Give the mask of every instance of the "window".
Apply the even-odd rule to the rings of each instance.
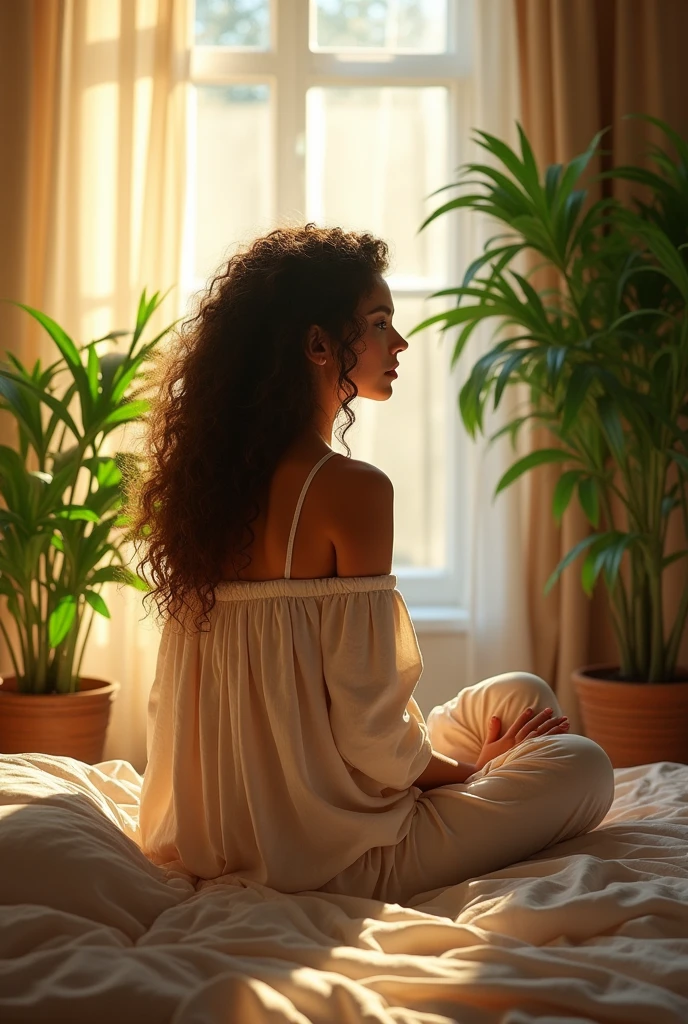
[[[402,334],[443,305],[427,296],[454,282],[465,259],[455,221],[444,216],[419,235],[417,229],[438,200],[426,198],[450,180],[463,155],[471,74],[472,0],[195,0],[191,73],[193,100],[189,146],[190,168],[188,235],[185,262],[185,286],[188,293],[201,289],[234,248],[281,223],[314,221],[320,224],[370,230],[390,242],[392,263],[388,280],[396,305],[395,323]],[[394,482],[396,506],[394,570],[408,604],[459,608],[467,603],[465,498],[461,488],[464,442],[456,410],[457,379],[450,371],[451,339],[428,330],[410,340],[391,402],[354,402],[357,423],[345,436],[354,456],[380,466]]]

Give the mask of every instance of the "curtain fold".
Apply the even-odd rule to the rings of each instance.
[[[173,289],[151,321],[150,330],[161,329],[184,312],[179,288],[183,242],[188,61],[190,50],[189,3],[185,0],[28,0],[20,4],[0,4],[0,124],[12,161],[0,161],[0,220],[3,242],[0,258],[0,297],[35,305],[59,322],[79,345],[116,329],[133,328],[140,292]],[[128,759],[141,772],[145,764],[145,709],[160,633],[150,618],[142,622],[141,594],[109,584],[103,593],[113,616],[108,620],[96,616],[83,664],[83,673],[117,679],[122,687],[113,708],[104,756]],[[26,362],[54,355],[50,341],[21,309],[0,302],[0,344]],[[3,442],[15,443],[5,422]],[[9,660],[3,650],[1,663],[6,672]],[[125,431],[117,441],[127,444]]]
[[[654,127],[640,120],[623,120],[624,114],[643,113],[662,118],[683,135],[688,136],[688,106],[685,102],[684,71],[684,43],[688,35],[688,6],[681,0],[514,0],[518,40],[523,125],[541,165],[568,160],[586,149],[595,132],[611,124],[602,146],[610,153],[591,167],[591,174],[609,165],[640,160],[648,142],[659,142],[662,136]],[[581,724],[570,680],[572,669],[596,662],[618,662],[605,591],[599,585],[590,601],[582,591],[578,567],[571,568],[545,599],[543,584],[563,554],[590,531],[586,520],[575,502],[569,507],[559,531],[551,515],[551,500],[558,473],[553,467],[541,467],[529,478],[526,590],[534,669],[552,683],[575,728]],[[685,564],[679,561],[667,574],[665,592],[668,608],[676,607],[680,585],[685,577]],[[681,523],[675,514],[671,526],[669,551],[685,545]],[[614,196],[628,199],[633,186],[615,181]],[[546,446],[551,439],[544,431],[532,434],[532,447]],[[680,663],[688,663],[688,635],[682,645]]]

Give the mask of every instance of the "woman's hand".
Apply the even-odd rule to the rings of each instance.
[[[501,738],[501,720],[497,717],[493,717],[488,724],[487,737],[476,763],[476,770],[481,769],[487,762],[511,749],[524,740],[532,737],[552,733],[565,733],[570,726],[566,716],[551,718],[553,712],[551,708],[547,708],[533,717],[533,708],[527,708],[516,720]]]

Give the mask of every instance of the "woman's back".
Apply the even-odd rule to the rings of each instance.
[[[397,844],[409,829],[419,790],[412,785],[429,760],[431,750],[424,721],[406,711],[423,667],[409,613],[392,574],[283,578],[289,559],[277,575],[275,562],[262,562],[272,575],[260,580],[226,580],[218,586],[208,632],[190,634],[166,624],[149,709],[149,762],[144,778],[140,818],[142,849],[159,864],[181,861],[191,873],[207,879],[235,873],[286,892],[319,887],[371,847]],[[320,533],[334,537],[333,554],[337,559],[337,486],[344,483],[341,472],[310,505]],[[286,532],[299,520],[299,497],[304,496],[303,509],[316,477],[340,458],[326,451],[302,482]],[[276,554],[285,523],[278,517],[274,534],[264,528],[261,551]],[[290,464],[280,485],[287,494],[298,468]],[[345,502],[361,495],[345,490]],[[274,488],[273,511],[281,490]]]
[[[277,465],[269,486],[266,505],[251,526],[254,533],[253,543],[246,549],[252,562],[237,576],[228,557],[222,563],[222,579],[229,580],[258,581],[284,578],[290,532],[296,518],[290,573],[291,578],[305,579],[360,575],[381,575],[390,573],[393,538],[393,494],[391,482],[377,467],[334,453],[318,466],[319,461],[332,452],[324,442],[316,445],[311,439],[291,445]],[[299,498],[310,473],[319,466],[307,487],[302,506],[296,515]]]

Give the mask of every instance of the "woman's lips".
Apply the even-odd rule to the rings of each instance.
[[[386,371],[385,374],[386,375],[396,378],[398,377],[398,375],[395,369],[391,369],[393,370]]]

